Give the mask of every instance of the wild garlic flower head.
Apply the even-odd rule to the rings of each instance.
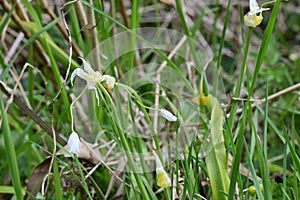
[[[80,142],[78,134],[76,132],[72,132],[70,136],[69,137],[67,145],[69,152],[73,154],[78,154],[80,147]]]
[[[177,121],[177,117],[174,115],[169,111],[165,109],[160,109],[160,114],[166,119],[171,122],[176,122]]]
[[[171,186],[171,180],[168,175],[164,169],[160,160],[157,154],[153,151],[153,154],[155,158],[156,164],[156,174],[157,176],[156,181],[158,186],[164,189]]]
[[[268,8],[263,8],[259,7],[259,6],[256,0],[249,0],[249,4],[250,10],[244,17],[244,21],[245,25],[251,27],[255,27],[259,25],[262,21],[263,17],[262,16],[262,12],[270,9]],[[260,15],[257,15],[258,14]]]

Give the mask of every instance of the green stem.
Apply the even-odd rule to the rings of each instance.
[[[73,111],[72,108],[73,110],[73,105],[79,100],[86,91],[87,90],[87,86],[85,86],[85,87],[79,95],[79,97],[78,95],[70,105],[70,109],[71,121],[71,128],[72,132],[75,132],[74,119],[73,115]]]
[[[22,199],[22,190],[19,173],[15,149],[14,146],[12,136],[9,125],[7,117],[5,110],[2,96],[2,92],[0,90],[0,97],[1,95],[0,102],[0,106],[2,118],[2,129],[4,137],[4,142],[7,155],[12,181],[14,187],[15,193],[17,199],[20,200]]]
[[[130,165],[133,170],[133,172],[137,172],[135,162],[131,154],[130,153],[131,151],[128,143],[126,139],[124,134],[120,130],[117,126],[115,130],[120,138],[122,145],[124,149]],[[143,197],[143,199],[150,200],[150,198],[139,174],[138,173],[134,173],[134,176],[137,182],[137,184]],[[117,118],[117,112],[115,108],[114,104],[109,94],[102,84],[98,84],[98,86],[105,97],[109,100],[110,105],[116,120]]]
[[[152,122],[145,108],[153,109],[156,110],[153,108],[151,108],[144,105],[143,104],[140,98],[136,92],[135,90],[134,90],[130,87],[126,85],[120,83],[116,83],[116,87],[117,86],[124,89],[129,93],[133,95],[131,96],[136,99],[136,103],[137,103],[141,106],[142,112],[143,112],[145,116],[147,121],[149,124],[154,141],[156,149],[158,153],[158,155],[162,161],[164,160],[162,156],[161,150],[158,137],[157,138],[157,133],[155,131],[153,125],[152,127]],[[163,165],[165,164],[163,163],[162,163]]]
[[[86,192],[88,195],[89,199],[93,200],[91,199],[93,199],[89,191],[89,189],[86,182],[85,177],[84,177],[82,169],[81,164],[78,159],[77,155],[74,155],[74,158],[78,168],[82,181],[83,187]]]
[[[234,97],[238,98],[240,95],[240,93],[243,81],[246,64],[248,54],[250,43],[251,38],[253,30],[253,28],[249,28],[246,42],[244,50],[243,60],[242,61],[240,73],[238,79],[238,83],[237,83],[235,92]],[[237,101],[233,101],[231,110],[230,114],[229,123],[229,131],[231,135],[231,133],[233,128],[234,120],[236,116],[236,112],[238,104],[238,102]]]

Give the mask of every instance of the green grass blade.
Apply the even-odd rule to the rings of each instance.
[[[240,97],[240,95],[242,84],[243,82],[246,65],[247,58],[250,44],[251,36],[252,36],[253,28],[249,28],[247,36],[246,43],[244,49],[244,53],[241,66],[241,70],[240,70],[235,92],[234,97]],[[236,101],[235,100],[232,104],[232,107],[230,112],[229,123],[229,131],[230,135],[233,128],[234,121],[236,116],[235,114],[238,106],[238,102]]]
[[[227,162],[226,151],[224,143],[224,139],[222,130],[223,126],[223,121],[224,115],[219,103],[217,99],[211,96],[210,100],[211,108],[211,122],[210,141],[208,145],[208,149],[211,150],[207,155],[205,159],[213,195],[213,199],[219,200],[220,199],[227,199],[227,196],[224,194],[228,194],[229,186],[229,178],[227,170]]]
[[[14,186],[15,194],[17,199],[20,200],[22,199],[22,190],[19,173],[18,166],[15,149],[14,146],[12,136],[9,125],[7,117],[5,110],[2,96],[2,92],[0,90],[0,97],[1,95],[0,102],[0,106],[2,118],[2,132],[4,136],[4,141],[6,152],[6,154],[8,161],[10,171],[13,185]]]
[[[54,174],[55,190],[55,198],[58,200],[62,200],[63,198],[62,193],[62,189],[60,177],[59,169],[56,158],[54,158],[53,169]]]
[[[256,194],[258,197],[258,199],[263,199],[263,195],[261,190],[260,189],[260,183],[256,174],[255,168],[250,154],[248,146],[245,144],[247,144],[245,138],[244,139],[244,140],[246,152],[247,157],[248,161],[251,174],[253,178],[253,182],[256,189]],[[255,136],[256,138],[256,135]]]
[[[273,8],[273,10],[266,28],[265,32],[260,49],[257,60],[253,77],[251,85],[250,92],[252,92],[248,95],[251,96],[254,88],[261,66],[265,57],[266,52],[270,41],[275,24],[278,13],[280,2],[280,0],[276,0],[276,2]]]
[[[295,149],[295,148],[291,142],[291,140],[289,138],[287,133],[285,132],[286,141],[288,145],[293,161],[295,166],[294,165],[295,169],[295,170],[300,171],[300,159]]]
[[[263,167],[262,165],[263,169],[264,172],[262,177],[263,181],[264,191],[264,195],[265,199],[272,199],[272,197],[270,189],[269,173],[267,159],[268,161],[267,148],[267,136],[268,132],[267,128],[268,122],[268,103],[269,105],[268,96],[268,81],[267,83],[266,95],[265,110],[264,119],[263,138],[263,147],[262,151]]]
[[[14,194],[15,192],[14,187],[12,186],[1,185],[0,188],[0,194]]]
[[[284,146],[284,151],[283,166],[283,191],[286,191],[287,185],[287,180],[286,173],[287,169],[286,171],[287,165],[287,143],[285,143]],[[283,200],[286,200],[286,195],[283,195]]]
[[[239,174],[239,167],[242,155],[243,149],[244,135],[246,120],[246,112],[242,115],[242,119],[240,123],[240,128],[237,136],[236,147],[236,153],[233,158],[233,163],[231,168],[230,177],[230,183],[228,197],[229,200],[233,200],[234,199],[235,191],[235,187],[237,178]]]

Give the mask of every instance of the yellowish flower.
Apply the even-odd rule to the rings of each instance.
[[[157,176],[156,181],[158,186],[164,189],[171,186],[171,180],[168,176],[168,175],[164,169],[160,160],[157,154],[153,151],[153,154],[155,158],[156,164],[156,174]]]
[[[203,93],[203,79],[201,79],[199,87],[199,97],[196,97],[192,99],[193,102],[199,105],[208,106],[209,100],[211,97],[210,93],[208,96],[204,96]]]
[[[115,78],[109,75],[103,75],[102,78],[101,82],[102,81],[106,82],[105,83],[106,88],[112,90],[114,88],[115,82]]]
[[[259,25],[262,21],[263,17],[262,16],[262,12],[270,9],[268,8],[260,8],[257,3],[256,0],[250,0],[249,3],[250,10],[244,17],[244,21],[245,25],[251,27],[255,27]]]

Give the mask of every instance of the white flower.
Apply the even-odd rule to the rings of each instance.
[[[173,122],[177,121],[177,117],[172,114],[172,113],[167,110],[163,109],[160,109],[160,112],[162,116],[166,119],[171,122]]]
[[[270,9],[268,8],[260,8],[256,0],[250,0],[249,3],[250,10],[244,17],[244,21],[245,25],[251,27],[255,27],[259,25],[262,21],[263,17],[262,16],[262,12]],[[260,13],[259,14],[259,15],[256,14]]]
[[[68,147],[69,152],[74,154],[78,154],[80,147],[80,141],[77,133],[76,132],[72,132],[70,136],[69,137],[67,145]]]
[[[82,58],[79,58],[82,60],[83,64],[83,69],[79,68],[76,69],[72,72],[71,77],[71,83],[73,86],[73,81],[76,76],[80,77],[82,79],[86,80],[88,89],[96,90],[95,91],[97,100],[99,106],[99,97],[98,92],[96,87],[97,83],[101,82],[105,82],[107,90],[108,89],[113,89],[115,84],[115,78],[109,75],[103,75],[98,71],[94,71],[88,62],[86,61]]]
[[[79,58],[82,60],[83,64],[83,69],[79,68],[76,69],[72,72],[71,77],[71,83],[73,86],[73,81],[76,76],[80,77],[82,79],[86,80],[88,89],[92,89],[95,90],[97,100],[99,106],[99,98],[96,86],[96,84],[102,80],[102,76],[100,72],[98,71],[94,71],[88,62],[86,62],[83,58]]]
[[[157,178],[156,178],[157,180],[156,181],[158,186],[162,188],[166,188],[170,186],[171,185],[171,181],[163,167],[161,162],[157,154],[153,151],[152,151],[155,158],[156,164],[156,172]]]
[[[102,78],[103,79],[100,81],[104,81],[106,85],[106,88],[111,90],[112,89],[114,88],[115,82],[115,78],[109,75],[103,75]]]

